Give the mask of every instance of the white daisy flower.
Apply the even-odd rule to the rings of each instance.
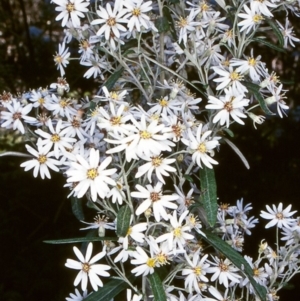
[[[283,205],[281,202],[276,209],[276,205],[272,205],[273,210],[269,205],[266,205],[267,211],[269,212],[263,211],[262,210],[260,216],[265,219],[271,220],[264,228],[268,228],[276,225],[277,227],[282,228],[289,228],[292,226],[295,219],[290,217],[298,211],[294,211],[290,212],[292,205],[289,205],[287,208],[283,209]]]
[[[90,242],[87,248],[85,258],[78,248],[74,246],[73,250],[79,261],[76,261],[72,259],[67,259],[65,266],[72,269],[80,270],[74,282],[74,286],[77,286],[81,281],[81,287],[83,291],[86,290],[88,281],[89,280],[94,290],[97,291],[99,286],[100,287],[104,286],[102,282],[98,275],[105,277],[109,277],[111,275],[106,271],[111,269],[111,267],[107,265],[103,264],[94,264],[106,255],[106,253],[102,251],[91,258],[93,246]]]
[[[123,247],[126,251],[128,248],[129,242],[129,238],[133,239],[135,242],[142,243],[144,242],[145,234],[141,232],[143,232],[147,230],[147,224],[146,222],[142,223],[134,224],[136,225],[131,225],[133,221],[133,216],[132,214],[130,221],[130,225],[127,231],[127,232],[126,236],[122,239]]]
[[[176,172],[176,169],[170,165],[176,161],[176,159],[171,159],[163,158],[162,155],[158,155],[160,156],[148,157],[142,156],[142,159],[148,162],[140,166],[139,167],[137,173],[136,172],[135,178],[139,178],[145,174],[147,173],[147,176],[150,183],[152,183],[152,179],[151,177],[154,171],[158,180],[164,184],[165,184],[165,180],[164,180],[163,176],[169,176],[168,172],[172,172],[172,173]]]
[[[299,42],[300,40],[300,39],[294,36],[294,34],[293,27],[289,27],[289,21],[287,17],[286,19],[285,26],[281,25],[276,19],[276,21],[279,26],[284,38],[284,48],[288,48],[287,47],[289,43],[292,47],[296,47],[295,46],[293,42]]]
[[[24,121],[28,123],[32,123],[36,121],[36,119],[32,117],[28,116],[27,116],[32,109],[32,104],[29,104],[23,107],[21,103],[15,99],[14,100],[13,98],[12,103],[6,103],[6,107],[5,105],[7,111],[1,111],[0,114],[2,120],[6,120],[1,124],[1,127],[4,127],[8,129],[13,128],[13,130],[18,130],[23,134],[25,133],[25,129],[23,124],[23,120]]]
[[[66,137],[61,134],[62,122],[61,118],[58,122],[57,122],[55,130],[54,129],[51,118],[49,119],[47,123],[49,129],[51,133],[48,133],[40,129],[36,130],[35,132],[39,135],[45,139],[39,141],[40,146],[45,146],[45,150],[48,151],[54,146],[54,152],[56,159],[58,159],[61,153],[65,152],[67,147],[67,149],[71,149],[72,148],[72,144],[76,142],[76,138]]]
[[[76,290],[75,288],[75,294],[71,293],[70,292],[70,297],[66,297],[66,301],[81,301],[85,299],[88,295],[88,291],[86,290],[84,290],[82,296],[77,288]]]
[[[136,187],[138,191],[131,192],[132,197],[145,199],[138,207],[136,210],[136,215],[139,215],[143,213],[152,206],[154,216],[157,222],[160,222],[161,216],[164,220],[168,220],[169,217],[166,211],[166,208],[173,209],[177,209],[178,205],[172,202],[178,199],[178,195],[175,194],[171,195],[163,195],[162,190],[163,183],[159,182],[154,187],[148,184],[145,188],[137,183]]]
[[[51,95],[51,100],[47,105],[47,110],[51,111],[53,115],[59,115],[62,117],[67,117],[68,119],[72,119],[77,113],[76,109],[73,107],[73,103],[71,99],[58,96],[58,97],[54,94]]]
[[[131,120],[134,126],[134,132],[129,133],[127,137],[117,140],[105,139],[108,143],[117,144],[121,145],[107,151],[108,154],[112,153],[119,152],[125,149],[126,151],[126,158],[129,163],[132,158],[143,156],[151,157],[152,156],[157,156],[163,151],[167,151],[171,152],[172,150],[170,146],[175,146],[175,144],[168,140],[168,134],[164,133],[165,128],[164,124],[158,124],[158,120],[152,120],[149,126],[146,122],[146,117],[143,113],[140,123],[133,118]]]
[[[214,263],[209,261],[209,263],[214,266],[207,268],[207,272],[210,273],[214,273],[211,278],[211,281],[216,281],[214,280],[218,279],[220,284],[223,284],[228,289],[229,285],[228,281],[231,281],[235,283],[239,283],[242,277],[236,273],[240,272],[239,271],[239,269],[233,266],[231,262],[227,258],[224,260],[220,259],[217,257],[213,256]]]
[[[88,59],[87,57],[86,60],[82,61],[80,61],[80,64],[84,66],[90,67],[85,73],[83,76],[86,78],[89,78],[93,76],[93,78],[97,78],[99,76],[101,80],[105,80],[104,79],[103,73],[107,70],[109,69],[109,65],[105,56],[103,56],[100,58],[99,59],[98,55],[90,55]]]
[[[208,154],[213,155],[214,153],[213,149],[219,145],[218,141],[219,137],[215,137],[211,139],[209,136],[211,135],[212,131],[208,131],[202,132],[203,124],[200,124],[197,129],[196,138],[190,129],[188,131],[188,139],[182,138],[183,143],[188,146],[188,150],[192,153],[192,158],[193,162],[197,164],[198,166],[202,168],[201,162],[209,168],[213,168],[212,164],[218,164],[218,162],[210,157]]]
[[[61,44],[59,44],[59,50],[54,57],[54,61],[57,66],[57,69],[60,70],[61,76],[63,77],[65,73],[64,69],[69,63],[69,59],[70,55],[69,48],[66,48],[64,42]]]
[[[28,152],[32,154],[35,158],[31,160],[22,163],[20,166],[25,168],[25,171],[27,171],[34,168],[34,174],[33,172],[35,179],[37,176],[39,172],[41,177],[44,180],[45,176],[50,179],[51,177],[50,173],[48,168],[49,168],[57,172],[59,172],[59,168],[57,166],[61,165],[61,162],[50,157],[54,156],[54,152],[49,152],[48,148],[47,146],[43,146],[39,143],[39,139],[37,145],[38,149],[39,150],[36,150],[30,146],[29,145],[25,145],[26,148]]]
[[[51,99],[51,98],[48,93],[48,90],[44,90],[40,89],[36,91],[36,90],[33,89],[31,92],[30,101],[33,102],[33,107],[37,108],[40,107],[41,109],[46,108],[47,110],[47,106]]]
[[[239,13],[238,16],[239,17],[246,20],[244,20],[239,22],[237,26],[241,26],[240,30],[242,33],[245,29],[247,35],[251,30],[255,29],[255,27],[261,23],[264,18],[263,18],[261,14],[257,12],[255,5],[254,6],[252,1],[250,6],[252,8],[251,9],[245,4],[243,7],[245,11],[245,13]]]
[[[132,291],[131,289],[127,289],[126,293],[127,299],[127,301],[138,301],[142,300],[143,296],[142,295],[138,295],[136,294],[132,295]]]
[[[55,20],[58,21],[62,19],[62,27],[66,26],[67,22],[71,20],[74,27],[80,27],[80,19],[78,18],[83,18],[84,16],[83,12],[88,12],[88,10],[87,6],[90,4],[89,1],[83,0],[53,0],[51,1],[58,5],[59,6],[54,9],[60,13],[56,18]]]
[[[226,122],[227,129],[230,124],[230,116],[238,123],[243,125],[245,123],[239,118],[245,118],[248,116],[243,113],[244,107],[249,105],[249,99],[245,99],[243,94],[234,93],[231,87],[229,89],[225,89],[225,95],[219,99],[213,96],[209,95],[208,105],[206,105],[206,109],[218,110],[217,114],[213,117],[213,123],[220,122],[220,125],[224,125]]]
[[[104,35],[106,40],[109,40],[111,35],[113,34],[116,38],[120,39],[120,31],[125,32],[127,31],[126,27],[125,27],[119,23],[128,23],[128,18],[123,16],[127,13],[127,9],[123,9],[122,5],[123,5],[121,1],[117,0],[115,3],[114,9],[112,10],[110,3],[106,3],[106,9],[99,5],[99,10],[97,10],[97,13],[100,18],[96,19],[91,22],[91,25],[95,25],[102,24],[100,28],[97,32],[96,34],[100,37],[103,33]]]
[[[136,276],[142,275],[143,276],[154,273],[154,269],[157,265],[156,263],[156,259],[148,256],[147,254],[141,247],[137,246],[135,251],[131,254],[134,259],[131,260],[131,264],[138,265],[138,266],[131,271]]]
[[[126,7],[129,12],[125,17],[125,18],[129,18],[128,24],[127,25],[129,29],[132,32],[134,28],[136,30],[139,32],[141,31],[141,26],[142,26],[146,29],[150,28],[149,27],[149,22],[147,22],[151,19],[144,13],[146,13],[152,10],[152,1],[148,1],[144,3],[143,2],[145,1],[141,0],[128,0],[123,2],[123,5]]]
[[[90,188],[91,197],[94,202],[97,200],[97,194],[101,198],[105,198],[110,190],[108,184],[113,186],[117,185],[111,176],[116,173],[116,168],[110,169],[106,169],[109,164],[111,163],[112,159],[111,157],[107,157],[100,163],[99,151],[92,148],[89,154],[89,159],[88,161],[79,154],[76,155],[77,162],[71,162],[70,167],[66,172],[68,177],[67,182],[74,182],[78,184],[73,189],[76,193],[76,197],[81,198]]]
[[[184,250],[184,246],[186,245],[187,241],[187,240],[191,240],[195,237],[191,234],[190,233],[191,231],[190,226],[184,225],[182,225],[186,217],[189,213],[189,211],[188,210],[184,212],[180,215],[179,220],[177,218],[177,213],[175,209],[172,214],[174,215],[169,215],[170,222],[171,226],[169,232],[164,234],[163,234],[156,239],[156,242],[160,243],[161,242],[167,241],[168,243],[169,248],[173,250],[175,253],[179,250]]]
[[[197,15],[197,14],[196,10],[192,9],[191,10],[188,16],[186,17],[179,16],[179,21],[176,21],[177,28],[180,30],[179,35],[178,43],[181,43],[182,40],[185,46],[187,42],[187,37],[189,32],[195,31],[195,28],[199,25],[201,25],[201,23],[196,21],[193,21]]]
[[[228,71],[223,68],[224,67],[220,67],[214,66],[216,67],[212,67],[215,73],[219,74],[221,77],[216,78],[212,81],[216,82],[220,82],[216,88],[216,90],[221,90],[225,88],[230,85],[234,89],[235,93],[244,94],[249,91],[247,89],[241,82],[243,79],[243,75],[242,75],[238,72],[231,67],[233,66],[229,66],[229,70]]]
[[[208,278],[204,275],[207,273],[207,269],[210,265],[206,263],[205,262],[208,256],[208,254],[205,255],[200,259],[199,251],[198,251],[194,253],[192,261],[185,253],[185,258],[188,265],[188,267],[184,268],[182,271],[182,275],[185,276],[185,288],[188,289],[189,293],[191,293],[195,290],[197,293],[201,293],[198,282],[208,282]]]
[[[270,11],[269,8],[277,8],[278,6],[279,5],[269,2],[271,1],[265,0],[255,0],[252,2],[252,6],[253,4],[255,10],[263,15],[267,16],[268,17],[273,17],[273,15]]]

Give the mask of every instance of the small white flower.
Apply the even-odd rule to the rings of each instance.
[[[83,12],[88,12],[87,6],[89,5],[89,1],[83,0],[53,0],[51,1],[55,3],[59,6],[54,9],[60,13],[56,18],[55,20],[58,21],[62,19],[62,27],[66,26],[67,22],[71,20],[74,27],[80,27],[80,21],[79,17],[83,19],[84,15]]]
[[[100,164],[100,158],[99,151],[92,148],[90,152],[88,161],[79,154],[76,155],[77,162],[71,162],[69,170],[65,171],[68,177],[67,182],[74,182],[77,184],[73,189],[76,193],[76,197],[80,198],[90,189],[91,193],[91,197],[94,202],[97,200],[97,194],[101,198],[105,198],[110,191],[109,185],[115,186],[115,182],[111,176],[116,172],[116,168],[110,169],[106,169],[109,164],[111,163],[112,159],[111,157],[106,157]]]
[[[243,94],[234,93],[231,87],[229,89],[225,89],[225,95],[219,99],[213,96],[209,95],[208,105],[206,105],[206,109],[219,110],[213,119],[213,123],[220,122],[220,125],[224,125],[226,122],[226,126],[229,127],[230,121],[230,116],[238,123],[243,125],[245,123],[239,118],[246,118],[247,116],[243,112],[245,106],[248,106],[250,100],[244,98]]]
[[[78,289],[75,289],[75,294],[71,293],[70,292],[70,297],[66,297],[66,300],[69,301],[81,301],[85,299],[88,295],[88,291],[87,290],[83,291],[83,294],[81,295]]]
[[[200,293],[199,282],[203,281],[204,282],[208,282],[208,278],[205,275],[209,266],[209,264],[205,263],[206,260],[208,256],[207,254],[205,255],[200,259],[199,251],[197,251],[193,256],[193,257],[192,261],[185,253],[185,258],[187,262],[188,266],[188,267],[183,269],[182,271],[182,275],[185,276],[185,288],[188,288],[188,290],[191,294],[194,290],[198,293]]]
[[[148,256],[147,254],[141,247],[137,246],[136,249],[132,254],[133,259],[131,260],[131,264],[138,265],[138,266],[131,271],[136,276],[142,275],[145,276],[154,273],[154,268],[156,265],[156,259]]]
[[[24,121],[28,123],[35,122],[36,119],[32,117],[28,116],[27,116],[32,109],[32,104],[29,104],[23,107],[21,103],[17,100],[13,99],[12,103],[7,103],[5,106],[7,111],[1,111],[0,114],[1,119],[5,120],[1,125],[1,127],[9,128],[13,127],[13,130],[18,130],[23,134],[25,133],[25,129],[23,124],[22,122]]]
[[[102,251],[91,258],[93,246],[90,242],[87,248],[85,258],[77,247],[73,247],[73,250],[79,261],[76,261],[72,259],[67,259],[65,266],[73,269],[80,270],[74,282],[74,286],[77,286],[81,281],[81,287],[83,291],[87,289],[88,278],[94,290],[96,291],[98,290],[98,286],[101,287],[104,285],[98,275],[105,277],[109,277],[111,275],[106,271],[111,269],[111,267],[107,265],[103,264],[94,264],[106,255],[106,253]]]
[[[137,183],[136,187],[140,192],[135,191],[131,193],[132,197],[145,199],[139,206],[136,210],[136,215],[139,215],[146,211],[152,205],[154,217],[158,223],[162,217],[164,220],[168,220],[168,215],[165,208],[173,209],[177,209],[177,204],[173,203],[178,197],[176,194],[170,195],[163,195],[161,190],[164,183],[158,182],[154,187],[150,185],[146,185],[147,190],[142,186]]]
[[[160,155],[161,156],[147,157],[142,156],[142,160],[149,161],[138,168],[138,172],[136,173],[135,178],[139,178],[145,174],[147,173],[148,179],[151,184],[153,182],[152,181],[151,177],[154,171],[158,180],[164,184],[165,184],[165,180],[164,180],[163,176],[169,176],[169,172],[176,172],[176,169],[169,165],[176,161],[176,159],[170,159],[164,158]]]
[[[69,48],[66,48],[64,42],[61,44],[59,44],[59,50],[54,57],[54,61],[57,66],[57,69],[60,70],[61,76],[64,76],[65,72],[64,69],[69,63],[69,59],[70,55]]]
[[[216,281],[214,280],[219,279],[219,283],[224,285],[227,289],[229,285],[228,281],[230,280],[235,283],[239,283],[242,277],[236,273],[240,272],[239,271],[239,269],[233,266],[231,262],[226,258],[225,260],[222,260],[217,257],[213,256],[213,258],[215,262],[210,262],[210,263],[215,266],[207,268],[207,272],[212,273],[214,273],[212,277],[211,276],[211,281]]]
[[[273,209],[268,205],[266,205],[268,212],[262,210],[260,215],[262,218],[271,220],[264,228],[268,228],[276,225],[277,227],[282,228],[290,228],[294,222],[294,218],[291,218],[291,216],[298,211],[294,211],[290,212],[292,205],[289,205],[287,208],[283,209],[283,205],[284,204],[280,203],[277,208],[273,203],[272,207]]]
[[[20,166],[25,168],[25,171],[27,171],[34,168],[34,177],[38,177],[37,176],[39,172],[41,177],[44,180],[45,176],[50,179],[51,177],[50,173],[48,168],[49,168],[57,172],[59,172],[59,167],[58,169],[57,165],[61,165],[61,162],[50,157],[54,156],[54,152],[49,152],[48,148],[47,146],[43,146],[38,143],[37,148],[38,146],[38,150],[33,149],[30,145],[25,145],[26,148],[28,152],[32,154],[35,158],[31,160],[22,163]]]
[[[126,251],[128,248],[129,242],[129,238],[133,239],[135,242],[142,243],[144,242],[145,234],[141,232],[143,232],[147,230],[147,224],[146,222],[140,223],[133,225],[131,225],[133,220],[133,216],[131,216],[130,225],[127,231],[127,233],[123,240],[122,239],[123,247]]]
[[[289,29],[289,22],[288,18],[286,18],[285,27],[282,26],[276,19],[276,21],[279,26],[282,33],[284,37],[284,48],[287,48],[288,42],[292,47],[296,47],[295,46],[293,42],[299,42],[300,40],[300,39],[296,38],[294,35],[293,27],[290,27]]]
[[[211,135],[212,131],[206,131],[202,133],[203,124],[200,124],[197,130],[196,137],[195,137],[189,128],[188,135],[188,139],[182,139],[183,143],[188,146],[188,148],[192,154],[192,158],[193,162],[197,164],[198,166],[202,168],[202,163],[209,168],[213,168],[212,164],[218,164],[218,162],[210,157],[208,154],[213,155],[214,151],[212,150],[219,145],[218,138],[219,137],[215,137],[211,140],[209,136]]]
[[[191,227],[186,225],[182,225],[186,217],[189,213],[189,211],[188,210],[184,212],[180,215],[179,220],[177,218],[177,213],[175,209],[172,214],[174,215],[169,215],[170,222],[171,226],[169,232],[164,234],[163,234],[156,239],[156,242],[160,242],[167,241],[170,249],[173,249],[174,254],[178,251],[177,246],[179,250],[183,250],[184,246],[187,242],[187,240],[191,240],[195,238],[194,237],[191,233],[190,235]]]
[[[40,129],[36,130],[35,132],[39,135],[45,139],[43,140],[39,140],[39,144],[42,146],[45,146],[45,150],[48,151],[54,146],[54,153],[57,160],[62,152],[63,154],[67,149],[71,149],[72,147],[72,143],[76,142],[76,138],[66,137],[61,134],[62,121],[61,119],[57,122],[55,130],[54,129],[51,118],[49,119],[47,123],[49,129],[51,133],[48,133]]]
[[[251,30],[255,29],[256,26],[259,25],[264,18],[262,17],[260,13],[257,13],[255,6],[252,1],[251,3],[251,10],[245,3],[244,8],[244,9],[246,13],[242,13],[238,14],[238,17],[245,19],[245,20],[239,22],[237,26],[241,26],[240,32],[241,30],[241,32],[245,30],[247,35]]]
[[[143,4],[143,0],[128,0],[123,2],[123,4],[127,9],[129,12],[125,17],[125,18],[129,18],[128,24],[127,25],[130,31],[134,31],[132,30],[135,29],[139,32],[141,31],[141,26],[142,26],[146,29],[150,28],[149,27],[149,22],[150,18],[144,13],[146,13],[152,10],[152,1],[148,1],[144,3]]]
[[[92,25],[102,24],[100,28],[97,32],[97,35],[100,36],[104,33],[105,39],[109,40],[112,33],[116,38],[120,38],[120,31],[125,32],[127,31],[126,27],[125,27],[119,23],[127,23],[128,19],[123,16],[126,14],[127,10],[122,8],[122,4],[121,1],[116,0],[115,3],[114,9],[112,10],[110,3],[106,3],[106,9],[101,6],[99,6],[99,10],[97,10],[97,13],[100,18],[92,21],[91,24]]]
[[[128,301],[139,301],[141,300],[143,296],[141,295],[134,294],[132,297],[132,291],[131,289],[127,289],[127,294],[126,292],[127,300]]]

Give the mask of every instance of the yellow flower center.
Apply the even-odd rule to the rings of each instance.
[[[168,264],[168,258],[165,254],[161,253],[157,254],[155,258],[161,266],[162,265]]]
[[[155,258],[149,258],[146,263],[150,268],[154,268],[155,266],[156,261]]]
[[[88,41],[86,40],[82,40],[80,43],[81,47],[86,50],[90,47],[90,45]]]
[[[168,102],[165,98],[161,98],[163,99],[159,100],[159,103],[161,107],[167,107],[168,106]]]
[[[118,100],[119,96],[117,92],[113,91],[114,92],[110,92],[110,97],[115,100]]]
[[[152,134],[147,131],[140,131],[140,137],[143,139],[150,139],[152,136]]]
[[[254,276],[259,276],[260,274],[260,272],[258,268],[256,266],[255,268],[254,266],[253,271]]]
[[[44,164],[47,160],[47,157],[45,155],[41,155],[37,158],[39,159],[37,159],[40,164]]]
[[[152,164],[155,168],[156,167],[160,166],[163,160],[163,159],[160,158],[162,157],[156,157],[152,158]]]
[[[187,18],[180,17],[179,19],[180,20],[176,22],[178,27],[184,28],[184,27],[188,25],[188,23]]]
[[[194,269],[194,273],[198,276],[202,275],[201,274],[201,267],[195,267]]]
[[[64,99],[59,102],[60,107],[64,108],[68,106],[68,101]]]
[[[83,263],[82,266],[82,271],[86,273],[88,273],[90,269],[90,267],[89,263]]]
[[[44,104],[45,102],[44,98],[39,98],[38,101],[39,104]]]
[[[233,81],[238,80],[240,80],[244,77],[242,76],[238,73],[239,72],[234,71],[230,73],[230,79]]]
[[[57,64],[61,64],[63,60],[62,56],[58,54],[55,56],[54,55],[54,60]]]
[[[174,232],[174,236],[178,238],[181,237],[181,232],[182,234],[181,227],[177,227],[179,228],[174,229],[173,234]]]
[[[121,123],[121,117],[119,116],[115,116],[110,119],[110,123],[113,125],[120,125]]]
[[[197,149],[198,151],[202,153],[206,153],[207,149],[205,143],[201,143],[201,145],[200,143]]]
[[[106,22],[108,26],[112,27],[116,25],[116,21],[115,18],[111,17],[106,21],[108,22]]]
[[[264,19],[261,15],[257,14],[255,14],[252,19],[253,19],[254,24],[255,23],[259,23]]]
[[[91,170],[90,168],[87,172],[87,178],[93,180],[99,175],[97,169],[93,168]]]
[[[253,58],[249,58],[248,60],[248,64],[253,67],[256,66],[256,62],[257,63],[255,59]]]
[[[59,142],[61,138],[60,137],[58,134],[54,134],[52,135],[50,140],[54,143]]]
[[[132,11],[132,15],[136,16],[140,16],[141,15],[141,11],[140,8],[134,8]]]

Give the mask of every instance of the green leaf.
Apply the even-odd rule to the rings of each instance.
[[[286,52],[286,51],[283,47],[279,46],[277,46],[263,39],[257,38],[253,38],[252,41],[254,41],[264,45],[270,48],[280,52]]]
[[[128,284],[122,280],[118,279],[113,279],[107,283],[101,288],[91,294],[86,298],[83,300],[88,301],[109,301],[113,299],[117,295],[128,287]]]
[[[127,204],[126,206],[121,207],[118,213],[117,217],[117,221],[116,232],[119,237],[125,237],[127,233],[130,224],[131,212],[130,208]]]
[[[189,182],[193,183],[194,181],[192,177],[190,175],[186,174],[182,176]]]
[[[166,5],[163,9],[163,14],[165,18],[166,18],[169,23],[171,34],[174,40],[177,40],[177,36],[175,27],[174,22],[174,20],[171,15],[169,8]]]
[[[264,100],[264,98],[260,92],[260,86],[256,84],[249,82],[243,81],[242,84],[246,86],[249,91],[249,92],[253,94],[257,100],[259,102],[260,106],[265,113],[265,114],[270,115],[276,115],[271,111],[270,111]]]
[[[110,241],[116,241],[119,239],[116,237],[82,237],[78,238],[63,239],[55,240],[45,240],[44,243],[53,244],[63,244],[85,242],[101,241],[105,240]]]
[[[223,131],[225,131],[229,136],[233,138],[234,137],[234,133],[228,128],[224,128]]]
[[[164,289],[160,278],[156,272],[152,273],[147,276],[150,282],[151,287],[153,292],[154,297],[154,301],[167,301],[165,291]]]
[[[201,201],[203,205],[205,212],[207,216],[207,220],[210,226],[213,227],[216,221],[217,217],[217,213],[218,207],[217,203],[216,184],[214,170],[204,166],[200,171],[200,181],[202,194],[201,197]]]
[[[160,17],[155,20],[155,26],[158,30],[159,33],[166,32],[169,30],[170,26],[167,18],[163,16],[164,17]]]
[[[273,31],[277,37],[279,42],[279,44],[282,48],[284,44],[284,37],[281,31],[276,23],[271,19],[267,19],[267,22],[273,30]]]
[[[205,234],[207,236],[202,236],[205,241],[211,245],[216,249],[223,254],[237,267],[247,276],[255,291],[257,295],[261,301],[266,301],[266,296],[267,292],[266,288],[258,284],[253,277],[254,274],[252,269],[248,263],[240,254],[224,241],[216,235],[207,230],[201,229]]]
[[[82,201],[75,197],[71,197],[71,201],[72,211],[76,218],[80,221],[84,220],[84,216],[82,206]]]
[[[111,75],[110,76],[104,84],[103,86],[107,86],[105,87],[109,90],[107,91],[111,91],[113,88],[118,79],[120,78],[123,72],[124,68],[122,67],[121,67],[117,70]]]

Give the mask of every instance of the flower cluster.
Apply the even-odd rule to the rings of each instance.
[[[29,138],[30,144],[24,145],[33,158],[21,164],[25,171],[32,169],[34,177],[51,178],[50,170],[63,173],[66,179],[65,186],[70,189],[69,197],[88,200],[88,206],[97,210],[99,214],[85,229],[98,229],[98,236],[105,237],[106,229],[113,232],[115,241],[105,240],[97,245],[103,249],[92,258],[93,243],[89,243],[84,257],[77,247],[72,248],[79,261],[68,259],[66,266],[79,271],[74,283],[76,287],[80,282],[83,295],[77,290],[66,300],[81,300],[87,297],[88,281],[94,291],[103,286],[102,277],[114,276],[130,285],[126,300],[137,300],[152,298],[150,285],[145,279],[163,269],[167,270],[161,285],[166,293],[165,300],[210,300],[237,299],[246,294],[257,299],[257,291],[252,279],[264,288],[270,301],[277,300],[277,291],[298,272],[299,236],[298,221],[291,217],[290,206],[283,210],[281,204],[260,215],[271,220],[266,227],[276,226],[283,230],[285,245],[274,252],[265,241],[260,244],[258,260],[245,256],[245,262],[254,273],[250,276],[227,256],[223,256],[202,244],[210,241],[204,226],[238,252],[243,252],[244,235],[250,235],[258,219],[248,216],[252,204],[244,205],[241,199],[234,207],[224,203],[217,206],[217,197],[212,198],[213,190],[202,178],[214,183],[213,168],[218,163],[218,153],[221,143],[228,143],[246,164],[244,157],[226,134],[233,123],[244,125],[249,118],[256,124],[261,124],[265,117],[253,113],[258,106],[266,114],[271,114],[274,107],[281,118],[288,108],[284,100],[286,92],[278,77],[267,68],[260,55],[255,56],[252,44],[260,42],[269,46],[257,31],[264,29],[267,39],[272,27],[282,47],[293,46],[299,39],[295,37],[287,16],[285,28],[273,17],[282,10],[300,15],[293,1],[224,1],[150,1],[136,0],[96,1],[95,8],[86,0],[53,0],[65,34],[54,59],[61,76],[65,76],[65,69],[73,56],[78,58],[80,64],[89,68],[83,76],[87,78],[93,77],[101,82],[101,89],[90,99],[75,100],[69,93],[70,88],[65,78],[61,77],[47,88],[41,88],[16,96],[6,93],[1,96],[1,128],[17,130]],[[128,278],[133,274],[144,279],[141,287],[135,287]],[[77,54],[69,51],[75,40],[79,45]],[[107,264],[95,263],[105,259]],[[196,79],[189,80],[192,74]]]

